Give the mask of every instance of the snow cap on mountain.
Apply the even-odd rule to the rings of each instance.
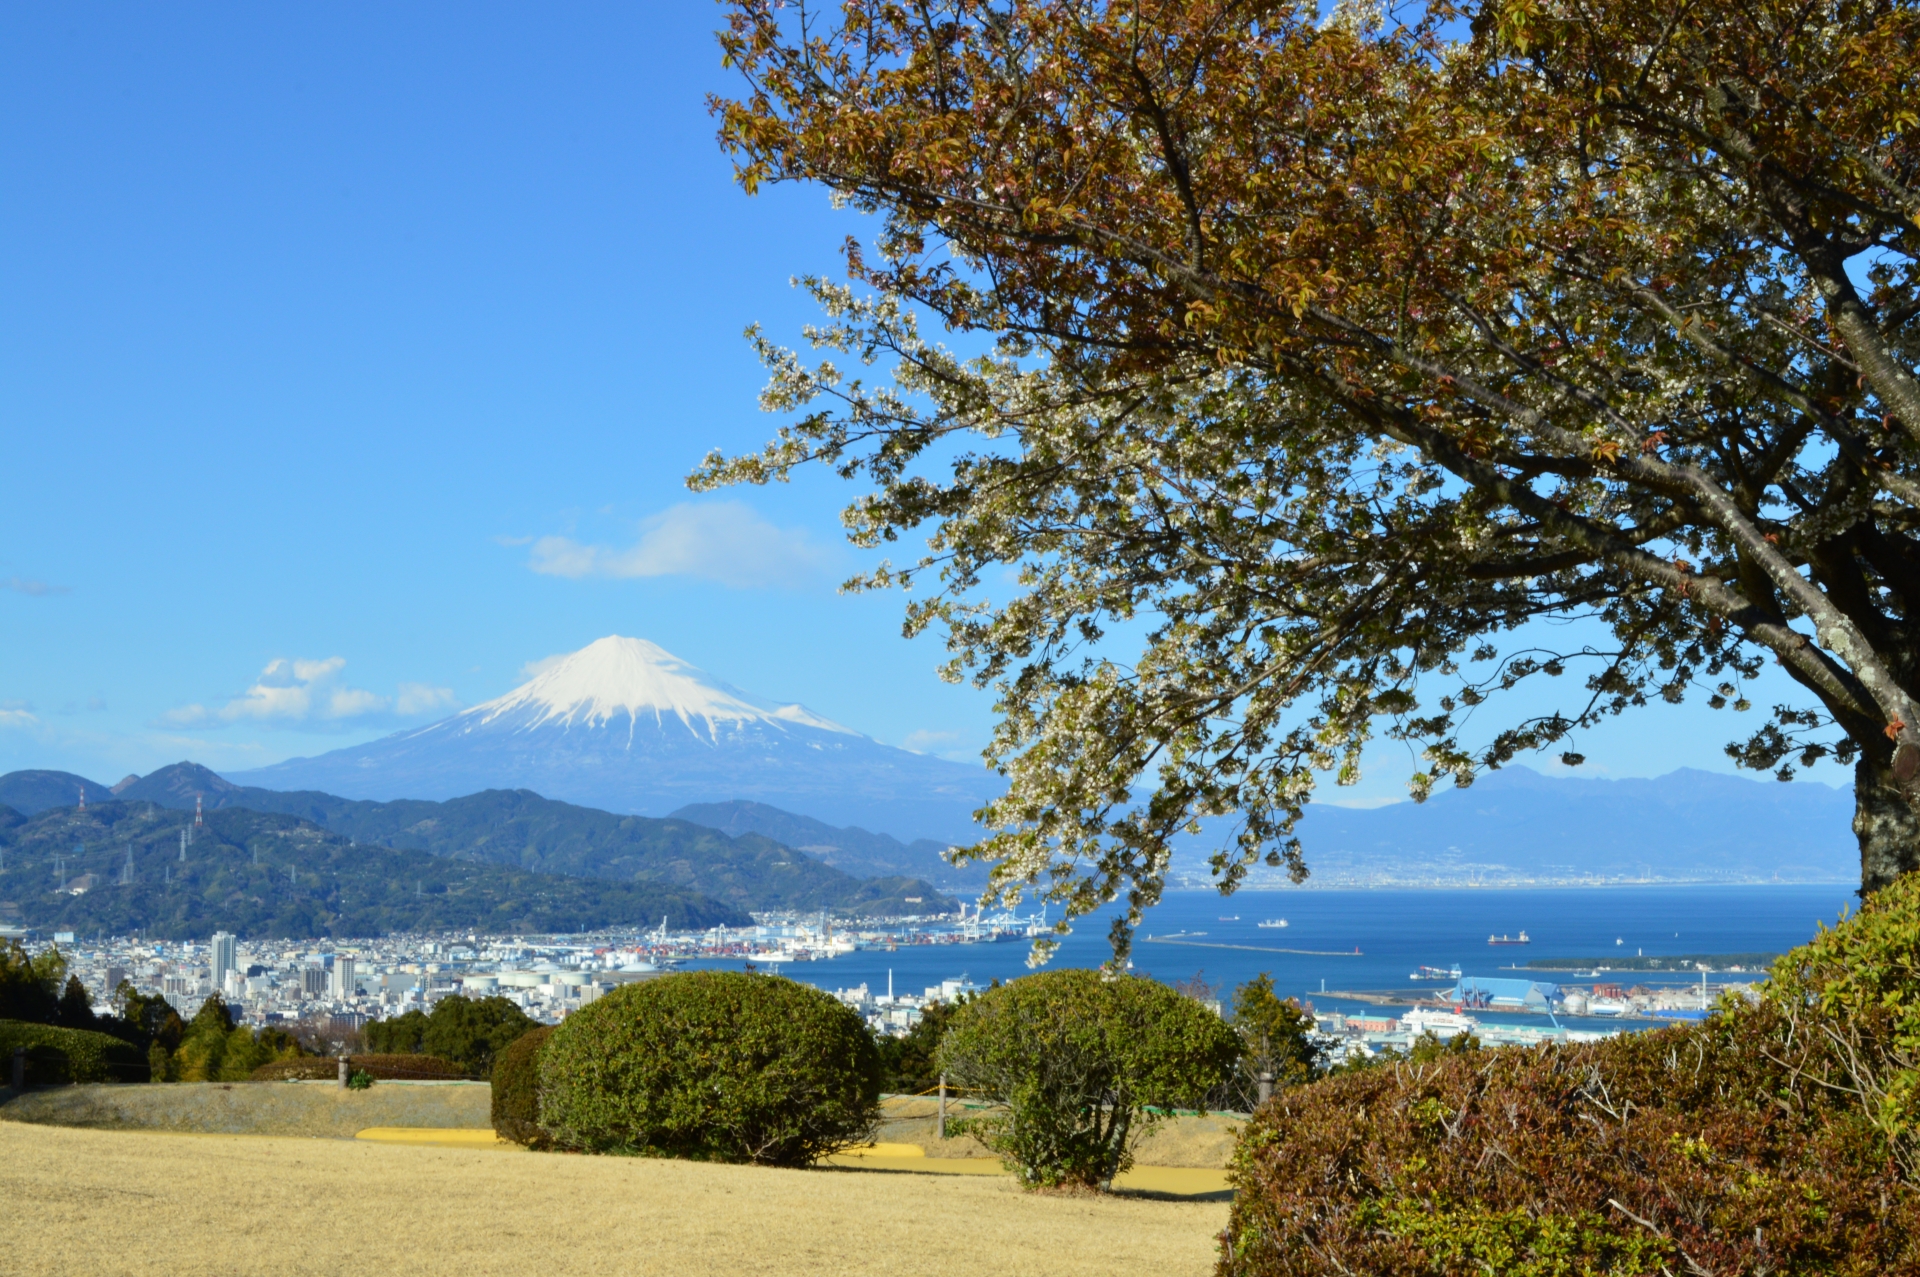
[[[467,710],[455,718],[480,726],[512,713],[529,727],[547,724],[597,726],[623,715],[635,720],[677,718],[688,727],[712,735],[723,724],[761,723],[802,726],[855,736],[860,734],[819,716],[797,704],[782,705],[767,702],[724,683],[647,640],[614,635],[602,638],[554,663],[526,683],[503,696]]]

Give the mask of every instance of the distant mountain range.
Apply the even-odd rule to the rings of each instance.
[[[481,903],[537,931],[567,918],[652,917],[655,908],[688,922],[756,908],[928,913],[953,907],[942,891],[972,894],[984,870],[946,866],[935,840],[909,842],[748,801],[686,805],[666,819],[618,815],[514,791],[483,792],[446,802],[407,800],[384,803],[240,786],[190,763],[106,786],[71,773],[40,771],[0,775],[0,800],[26,817],[0,809],[0,848],[8,848],[0,881],[0,919],[49,926],[107,917],[105,900],[51,897],[51,861],[28,849],[20,827],[51,831],[51,851],[70,836],[89,844],[91,861],[71,872],[116,873],[124,855],[80,831],[73,805],[85,787],[89,821],[121,822],[150,803],[171,813],[190,813],[197,793],[212,817],[247,810],[284,817],[326,846],[332,869],[359,884],[312,915],[286,914],[276,895],[228,915],[253,897],[235,887],[197,897],[212,902],[202,914],[141,914],[154,924],[189,929],[217,916],[229,930],[311,916],[314,926],[414,925],[409,920],[479,916]],[[1815,783],[1780,784],[1686,769],[1651,780],[1573,780],[1512,766],[1429,800],[1362,810],[1313,804],[1300,830],[1314,885],[1575,883],[1624,880],[1856,882],[1851,793]],[[521,876],[482,879],[436,901],[427,864],[495,867]],[[1176,857],[1176,875],[1198,886],[1207,874],[1190,850]],[[157,837],[178,829],[180,815],[153,816]],[[226,841],[293,834],[249,826]],[[135,839],[136,867],[146,883],[148,843]],[[638,894],[595,896],[615,885]],[[1280,880],[1262,870],[1249,885]],[[515,891],[531,892],[515,914]]]
[[[92,934],[134,934],[168,940],[205,938],[220,929],[251,938],[363,937],[398,932],[470,930],[497,934],[571,932],[601,928],[655,926],[664,918],[694,927],[749,924],[745,911],[696,892],[649,880],[606,881],[453,859],[359,843],[294,816],[235,807],[210,811],[181,860],[180,833],[193,823],[192,813],[143,802],[109,801],[45,809],[30,817],[0,806],[0,924]]]
[[[977,864],[954,866],[944,857],[950,844],[923,838],[906,844],[891,836],[855,827],[837,828],[821,821],[756,802],[737,801],[721,803],[692,804],[671,812],[672,817],[719,830],[730,835],[759,834],[819,859],[849,874],[878,876],[903,874],[921,877],[945,890],[976,894],[986,885],[988,870]]]
[[[506,695],[430,725],[360,745],[231,775],[235,783],[281,791],[314,790],[365,800],[449,799],[488,789],[528,789],[552,798],[619,813],[661,816],[689,804],[741,800],[769,804],[823,821],[887,831],[903,839],[927,836],[968,842],[979,836],[970,814],[1001,789],[1000,778],[981,765],[969,766],[886,746],[795,704],[777,704],[732,687],[644,640],[610,635],[568,656]]]
[[[1313,883],[1323,885],[1445,881],[1451,883],[1661,879],[1669,881],[1858,881],[1858,849],[1850,827],[1854,806],[1851,792],[1808,781],[1785,784],[1684,768],[1655,779],[1594,780],[1548,777],[1519,765],[1482,776],[1469,790],[1445,790],[1422,804],[1403,802],[1365,810],[1312,803],[1298,830]],[[1182,869],[1193,878],[1205,872],[1191,857],[1182,857]],[[1269,870],[1254,881],[1272,881]]]
[[[197,798],[207,811],[241,809],[290,815],[358,842],[474,863],[497,864],[540,873],[618,881],[643,881],[708,898],[734,910],[828,910],[872,914],[937,912],[954,904],[926,881],[894,873],[862,879],[754,832],[731,836],[694,821],[623,816],[546,799],[527,791],[486,791],[446,802],[407,800],[385,803],[346,799],[315,791],[284,792],[239,786],[198,765],[183,762],[140,777],[128,777],[108,791],[96,783],[67,773],[31,772],[0,776],[0,802],[33,813],[46,797],[78,793],[80,787],[122,803],[151,803],[182,812],[192,812]]]

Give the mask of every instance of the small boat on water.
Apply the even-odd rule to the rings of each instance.
[[[1286,928],[1289,924],[1285,918],[1275,919],[1262,920],[1256,924],[1258,928],[1266,929],[1279,928]]]
[[[1231,916],[1220,916],[1217,920],[1224,922],[1236,922],[1240,920],[1238,915],[1233,915]]]
[[[1488,945],[1526,945],[1531,943],[1528,933],[1523,929],[1516,938],[1504,934],[1497,936],[1489,935]]]

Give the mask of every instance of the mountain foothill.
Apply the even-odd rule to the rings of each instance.
[[[731,835],[690,820],[623,816],[546,799],[529,791],[492,790],[445,802],[350,800],[315,791],[288,793],[235,785],[202,766],[184,762],[109,787],[67,772],[22,771],[0,777],[0,924],[185,938],[224,929],[244,935],[369,935],[400,931],[570,932],[610,927],[745,925],[753,911],[817,911],[875,915],[942,912],[955,903],[922,879],[896,874],[860,878],[757,833]],[[182,863],[178,835],[193,823],[196,798],[206,814]],[[129,847],[135,869],[123,885]]]

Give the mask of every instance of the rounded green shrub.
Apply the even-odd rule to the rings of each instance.
[[[146,1053],[119,1038],[104,1033],[0,1019],[0,1068],[8,1071],[0,1077],[0,1085],[11,1081],[11,1061],[17,1048],[26,1048],[26,1080],[29,1085],[148,1081],[151,1071]]]
[[[569,1016],[538,1052],[539,1123],[560,1147],[796,1167],[868,1140],[877,1121],[881,1063],[871,1036],[854,1011],[819,990],[771,975],[707,971],[675,974],[617,989]]]
[[[1022,977],[969,1001],[956,1012],[938,1049],[938,1062],[956,1082],[1004,1105],[1004,1112],[948,1125],[977,1137],[1001,1156],[1028,1187],[1102,1187],[1131,1165],[1134,1143],[1167,1109],[1199,1106],[1208,1092],[1228,1079],[1242,1051],[1238,1035],[1215,1012],[1187,996],[1148,978],[1071,968]]]
[[[1920,1271],[1920,1194],[1915,1194],[1913,1129],[1902,1089],[1914,1066],[1912,1007],[1920,1003],[1920,876],[1908,875],[1872,897],[1860,914],[1782,958],[1756,1000],[1728,999],[1703,1023],[1587,1044],[1487,1050],[1356,1071],[1279,1093],[1240,1137],[1232,1172],[1238,1190],[1219,1272],[1225,1277],[1261,1277],[1342,1271],[1397,1277],[1459,1272],[1514,1274],[1749,1272],[1870,1274]]]
[[[523,1035],[496,1054],[491,1076],[491,1119],[494,1130],[503,1138],[531,1147],[541,1147],[551,1143],[538,1123],[538,1052],[555,1030],[550,1026],[541,1026]]]

